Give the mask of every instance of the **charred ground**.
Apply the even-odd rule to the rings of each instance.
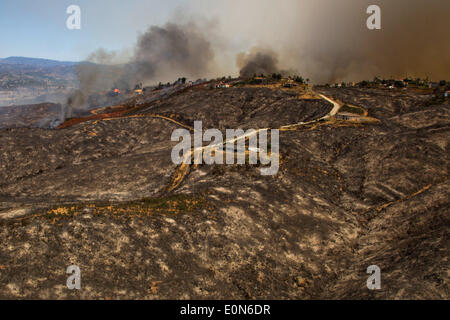
[[[198,86],[148,102],[128,102],[134,107],[114,118],[94,119],[56,130],[20,128],[0,130],[0,241],[0,298],[101,298],[196,299],[215,298],[258,299],[361,298],[427,298],[448,299],[449,206],[448,165],[449,103],[432,104],[432,95],[403,90],[363,89],[316,87],[316,92],[365,109],[380,123],[364,124],[333,120],[315,123],[280,132],[280,170],[276,176],[260,176],[258,165],[203,165],[190,167],[179,184],[172,189],[178,168],[171,162],[171,133],[180,126],[191,127],[194,120],[203,120],[203,128],[272,128],[321,118],[333,108],[331,104],[319,98],[305,99],[295,90],[248,87],[220,89]],[[82,269],[82,290],[71,291],[66,288],[66,267],[73,263]],[[374,263],[382,269],[382,290],[371,291],[366,288],[366,268]]]

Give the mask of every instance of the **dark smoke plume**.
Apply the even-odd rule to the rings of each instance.
[[[254,48],[249,54],[243,53],[238,54],[236,63],[239,69],[240,76],[246,78],[252,77],[254,75],[262,75],[260,74],[269,75],[279,72],[277,55],[273,52],[269,50]]]
[[[181,77],[199,77],[204,75],[208,70],[214,57],[214,53],[210,43],[193,22],[180,25],[169,23],[162,27],[152,26],[143,34],[138,37],[137,45],[131,58],[126,64],[114,64],[116,53],[100,49],[89,56],[90,63],[84,63],[76,67],[76,72],[80,85],[80,89],[68,98],[66,116],[70,116],[74,109],[86,108],[87,99],[91,94],[110,89],[114,87],[123,90],[131,89],[138,83],[149,84],[156,81],[168,82]]]
[[[168,23],[163,27],[151,26],[148,31],[139,37],[132,62],[134,69],[131,76],[142,82],[154,80],[157,78],[166,81],[181,76],[194,77],[198,77],[202,76],[207,72],[214,55],[211,45],[202,32],[200,32],[194,23],[189,23],[185,25],[179,25],[172,23]]]
[[[110,89],[113,87],[117,87],[121,80],[124,68],[123,65],[103,65],[91,63],[87,63],[83,63],[75,66],[75,70],[79,83],[79,89],[70,95],[67,100],[67,108],[63,109],[64,117],[65,118],[72,116],[73,112],[77,110],[82,110],[86,108],[89,95]]]
[[[250,53],[240,53],[237,55],[236,62],[238,68],[240,69],[239,73],[240,77],[247,78],[253,77],[255,75],[264,75],[266,76],[274,74],[274,73],[284,75],[282,76],[295,75],[297,72],[293,69],[286,70],[280,68],[279,65],[278,55],[274,51],[264,48],[255,47],[251,49]]]

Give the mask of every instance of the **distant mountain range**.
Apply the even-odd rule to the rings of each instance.
[[[24,65],[25,65],[37,67],[54,67],[69,66],[73,66],[81,63],[80,62],[62,61],[61,61],[46,59],[36,58],[22,57],[18,57],[12,56],[14,57],[3,58],[5,59],[0,59],[0,64]]]
[[[116,66],[102,65],[84,61],[79,62],[67,61],[61,61],[46,59],[14,56],[0,59],[0,107],[15,105],[24,105],[47,102],[58,103],[62,103],[66,101],[69,94],[79,88],[79,82],[77,74],[79,71],[77,67],[85,65],[91,65],[97,67],[91,72],[101,74],[105,79],[113,78],[117,68]],[[103,90],[107,87],[100,86],[94,90]]]
[[[0,59],[0,90],[14,90],[20,87],[24,88],[35,87],[44,87],[66,85],[73,86],[76,79],[75,68],[76,65],[81,64],[78,62],[58,61],[46,59],[19,57],[8,57],[10,58]]]
[[[0,106],[5,106],[23,104],[28,104],[46,102],[53,102],[57,103],[65,100],[67,94],[79,86],[75,68],[76,66],[88,62],[81,62],[59,61],[46,59],[22,57],[9,57],[0,60]]]

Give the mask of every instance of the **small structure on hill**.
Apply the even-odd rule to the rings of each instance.
[[[435,82],[430,82],[428,85],[429,88],[431,88],[435,89],[439,87],[439,83]]]
[[[220,82],[216,84],[215,87],[218,88],[229,88],[230,86],[228,83]]]
[[[113,88],[106,94],[111,97],[115,97],[121,94],[122,93],[120,89],[116,88]]]

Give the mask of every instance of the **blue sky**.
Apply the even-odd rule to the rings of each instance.
[[[138,33],[146,30],[148,26],[164,24],[173,14],[176,10],[182,8],[187,0],[78,0],[0,0],[0,58],[11,56],[23,56],[75,61],[83,60],[93,51],[101,47],[110,50],[121,50],[133,47]],[[67,30],[66,21],[69,16],[66,12],[67,7],[72,4],[81,6],[81,30]]]

